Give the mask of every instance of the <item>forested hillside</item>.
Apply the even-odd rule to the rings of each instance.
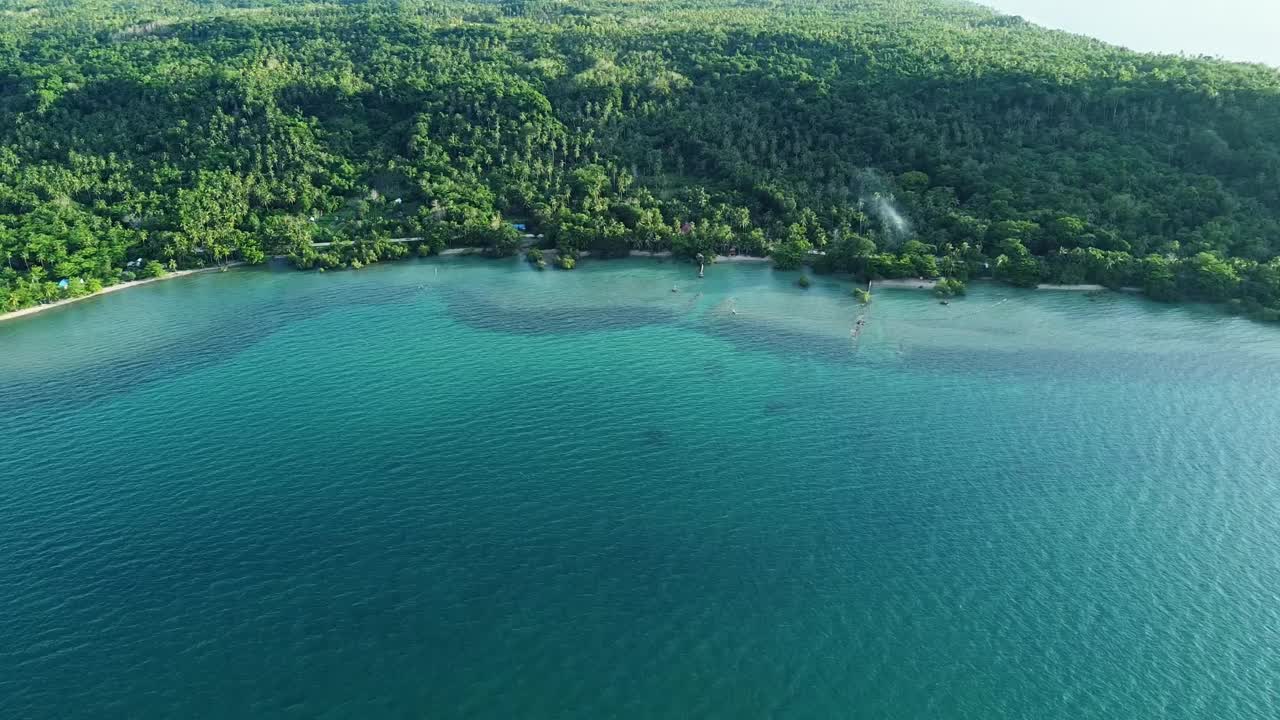
[[[509,0],[502,2],[421,1],[354,3],[0,0],[0,309],[13,309],[163,270],[281,254],[304,267],[357,265],[409,251],[429,253],[450,245],[481,245],[498,255],[517,252],[514,223],[526,223],[564,254],[621,255],[632,249],[769,254],[784,268],[812,259],[817,270],[875,276],[992,274],[1011,283],[1080,282],[1139,286],[1155,298],[1223,301],[1259,317],[1280,319],[1280,72],[1266,67],[1137,54],[949,0]],[[397,236],[423,236],[421,247],[378,242]],[[318,254],[315,241],[337,241]]]

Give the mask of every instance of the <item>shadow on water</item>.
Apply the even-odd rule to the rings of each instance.
[[[647,428],[641,434],[641,440],[646,445],[663,447],[669,445],[671,441],[671,433],[665,429],[655,428]]]
[[[685,325],[691,329],[727,343],[739,351],[771,354],[786,360],[810,360],[838,366],[853,366],[944,376],[976,377],[993,380],[1065,380],[1091,382],[1114,380],[1150,382],[1237,382],[1243,377],[1276,378],[1277,370],[1268,358],[1247,353],[1190,351],[1153,353],[1113,348],[1098,350],[1069,347],[1054,348],[1042,347],[1003,348],[986,346],[962,347],[943,345],[903,344],[893,338],[862,338],[855,344],[848,338],[809,332],[765,320],[713,315]],[[763,410],[769,415],[786,412],[785,402],[770,402]],[[1017,335],[1017,331],[992,327],[991,335]],[[1159,363],[1167,372],[1152,374],[1151,363]],[[886,342],[894,352],[880,352]]]
[[[786,360],[809,360],[834,365],[992,379],[1133,380],[1144,382],[1221,382],[1247,377],[1275,380],[1277,370],[1269,357],[1242,352],[1169,351],[1154,353],[1122,349],[957,347],[913,342],[907,346],[894,337],[862,337],[856,344],[849,337],[805,331],[782,323],[717,312],[690,317],[671,308],[651,305],[581,306],[544,306],[530,311],[497,304],[478,291],[440,285],[372,285],[329,288],[236,311],[214,321],[211,332],[163,337],[135,356],[80,368],[40,371],[0,379],[0,406],[35,415],[100,402],[145,384],[178,377],[222,363],[289,326],[352,306],[409,305],[421,301],[425,293],[442,300],[449,319],[479,330],[527,336],[571,335],[675,325],[723,342],[740,352],[767,353]],[[713,378],[728,372],[723,360],[707,360],[702,369]],[[981,331],[993,335],[1015,335],[1017,331],[989,323]],[[767,416],[788,412],[785,402],[771,402],[762,409]],[[1152,374],[1151,363],[1160,363],[1167,371]],[[883,353],[885,343],[895,351]],[[915,321],[918,328],[931,320]]]
[[[841,338],[806,332],[768,321],[743,319],[739,316],[728,317],[713,315],[702,320],[689,323],[688,327],[707,336],[723,341],[744,352],[765,352],[789,358],[807,358],[835,364],[848,364],[861,363],[854,351],[849,338]]]
[[[52,410],[94,404],[128,392],[138,386],[179,377],[222,363],[292,325],[351,307],[412,305],[428,294],[444,301],[450,319],[476,329],[520,335],[563,335],[622,330],[674,323],[679,315],[668,309],[646,306],[599,307],[550,307],[531,312],[516,310],[487,300],[481,293],[436,285],[407,284],[403,285],[334,286],[284,300],[274,299],[247,312],[242,310],[214,321],[210,332],[158,338],[143,352],[106,363],[11,378],[0,378],[0,406],[23,409],[25,413],[43,414]]]
[[[728,372],[728,368],[727,364],[719,360],[708,360],[701,365],[704,372],[708,377],[718,379],[724,377]]]
[[[798,403],[792,402],[786,400],[774,399],[766,402],[763,407],[763,415],[769,417],[785,415],[800,407]]]
[[[1015,327],[1006,325],[966,323],[964,329],[966,333],[986,335],[997,337],[1014,337],[1020,335],[1023,331]],[[922,318],[911,320],[909,324],[913,327],[923,330],[949,330],[955,328],[955,319],[949,318]]]
[[[214,322],[212,331],[195,334],[169,336],[148,345],[145,352],[106,363],[65,370],[33,374],[19,378],[0,378],[0,406],[36,413],[97,403],[128,392],[138,386],[183,376],[224,362],[291,325],[319,317],[347,306],[375,306],[409,304],[417,300],[417,288],[412,286],[391,286],[322,291],[261,305],[250,312],[238,311]]]
[[[679,316],[667,308],[639,305],[611,306],[541,306],[534,310],[516,309],[493,302],[478,292],[453,288],[442,288],[436,292],[445,300],[449,318],[476,330],[531,336],[577,335],[598,332],[626,330],[674,323]]]

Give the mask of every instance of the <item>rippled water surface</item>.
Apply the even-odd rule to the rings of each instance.
[[[255,270],[197,276],[118,293],[0,326],[0,718],[1272,718],[1280,714],[1280,330],[1135,298],[980,287],[946,308],[917,290],[879,290],[860,339],[849,332],[859,311],[846,285],[821,278],[806,292],[788,275],[757,266],[715,265],[700,282],[688,267],[645,260],[585,263],[576,272],[537,272],[520,263],[450,259],[323,274]]]

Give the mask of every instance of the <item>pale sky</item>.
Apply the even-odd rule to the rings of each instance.
[[[1019,15],[1037,24],[1086,35],[1141,51],[1213,55],[1232,60],[1262,62],[1280,68],[1280,0],[977,0],[1006,14]]]

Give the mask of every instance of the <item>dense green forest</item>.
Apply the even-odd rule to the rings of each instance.
[[[564,257],[623,255],[635,249],[771,255],[778,265],[873,277],[993,275],[1010,283],[1085,282],[1140,287],[1153,298],[1211,300],[1260,318],[1280,319],[1280,72],[1263,66],[1138,54],[950,0],[406,0],[399,2],[0,0],[0,309],[13,309],[172,269],[285,254],[301,267],[355,266],[411,252],[429,255],[448,246],[481,246],[497,256],[519,252],[521,222]],[[421,243],[387,244],[391,237],[421,237]]]

